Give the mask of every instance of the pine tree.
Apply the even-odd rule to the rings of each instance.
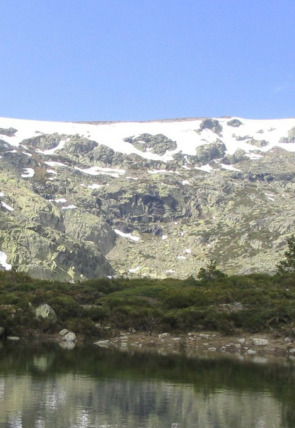
[[[222,278],[226,276],[226,274],[221,271],[217,269],[217,264],[215,260],[210,260],[210,261],[209,265],[205,268],[201,268],[197,276],[197,279],[200,280],[208,281],[213,280],[218,278]]]
[[[295,272],[295,237],[293,234],[287,241],[288,246],[288,250],[284,253],[285,259],[286,260],[279,261],[281,262],[277,265],[278,269],[278,273],[281,274]]]

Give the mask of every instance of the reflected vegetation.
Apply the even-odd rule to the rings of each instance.
[[[258,365],[223,359],[192,359],[182,356],[168,357],[146,354],[129,354],[89,347],[64,350],[53,344],[27,346],[13,343],[5,345],[0,351],[0,427],[39,428],[71,428],[75,427],[134,428],[185,428],[190,427],[213,428],[294,428],[295,424],[295,368],[291,366],[282,366],[274,364]]]

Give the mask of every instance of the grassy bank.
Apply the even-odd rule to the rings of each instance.
[[[162,280],[142,279],[99,279],[73,284],[34,280],[23,274],[12,272],[0,272],[0,326],[5,327],[6,335],[19,335],[41,333],[53,333],[65,328],[92,338],[106,337],[116,331],[133,328],[139,331],[160,332],[164,331],[177,332],[211,330],[231,335],[242,331],[253,333],[262,332],[273,332],[295,337],[295,274],[271,276],[263,274],[254,274],[242,276],[232,276],[198,280],[190,277],[186,280],[166,279]],[[56,323],[36,319],[34,308],[43,303],[49,304],[57,314]]]

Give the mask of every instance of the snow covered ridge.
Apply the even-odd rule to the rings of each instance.
[[[254,160],[260,157],[252,152],[266,152],[277,146],[291,152],[295,152],[295,119],[255,120],[249,119],[222,117],[224,118],[180,120],[143,122],[80,123],[62,122],[50,122],[4,118],[0,118],[0,130],[13,128],[15,132],[1,134],[1,140],[17,148],[23,140],[45,134],[52,134],[57,133],[64,136],[69,136],[77,135],[107,146],[117,152],[128,154],[134,153],[146,159],[160,160],[166,162],[172,160],[175,153],[181,152],[188,155],[196,155],[196,147],[220,141],[226,145],[226,154],[231,155],[239,149],[243,150]],[[156,135],[161,134],[178,144],[175,150],[167,150],[165,154],[160,155],[149,151],[141,151],[125,139],[129,137],[137,137],[144,134]],[[58,151],[63,149],[68,137],[64,138],[56,148],[38,152],[48,155],[56,155]],[[83,173],[93,173],[91,170]]]

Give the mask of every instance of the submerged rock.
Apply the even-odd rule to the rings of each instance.
[[[94,343],[94,345],[101,347],[106,348],[114,346],[113,342],[112,342],[109,340],[101,340]]]
[[[74,341],[61,341],[60,343],[59,341],[59,346],[64,349],[71,350],[73,350],[76,346],[76,342]]]

